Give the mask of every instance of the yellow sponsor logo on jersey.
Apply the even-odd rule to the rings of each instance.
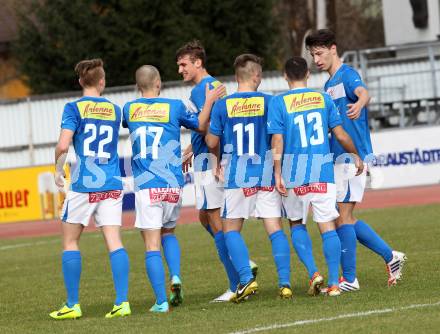
[[[214,88],[216,88],[222,84],[220,81],[217,80],[210,83]]]
[[[249,98],[235,98],[227,99],[226,101],[228,116],[229,118],[236,117],[246,117],[259,116],[263,116],[265,112],[264,97],[253,97]]]
[[[103,120],[116,120],[116,115],[115,108],[113,104],[109,102],[103,102],[85,101],[77,102],[77,106],[80,113],[81,119],[88,118]]]
[[[129,114],[129,122],[151,122],[168,123],[169,121],[170,107],[170,103],[155,103],[151,104],[141,103],[134,103],[130,105]]]
[[[213,89],[217,88],[218,86],[222,85],[222,82],[221,82],[217,80],[218,81],[214,81],[210,83],[213,87]],[[225,97],[227,94],[227,92],[225,92],[225,93],[221,98]]]
[[[324,99],[323,95],[317,92],[308,92],[304,93],[291,94],[283,96],[284,102],[288,113],[301,112],[308,111],[308,110],[324,108]]]

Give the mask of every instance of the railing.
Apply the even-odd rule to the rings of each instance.
[[[360,70],[372,97],[369,107],[370,124],[373,130],[390,127],[401,127],[440,124],[440,42],[435,42],[346,52],[343,56],[344,62],[349,64]],[[77,91],[63,94],[54,94],[0,103],[0,168],[50,163],[53,159],[53,148],[57,139],[63,106],[66,102],[79,96]],[[276,94],[287,90],[287,84],[279,72],[269,72],[264,74],[260,90]],[[137,96],[133,86],[108,88],[104,95],[117,104],[121,105]],[[185,99],[190,95],[190,87],[179,82],[165,83],[161,96]],[[321,89],[327,77],[326,73],[314,73],[309,80],[309,87]],[[230,93],[237,88],[233,77],[220,77]],[[127,132],[122,129],[120,134],[123,141],[127,140]]]

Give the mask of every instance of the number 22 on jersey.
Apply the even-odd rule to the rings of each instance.
[[[89,123],[85,125],[84,134],[92,133],[83,142],[84,146],[83,151],[84,156],[86,156],[111,159],[111,154],[103,149],[105,145],[112,142],[113,136],[113,128],[108,125],[104,125],[98,126],[93,123]],[[92,144],[96,141],[97,135],[101,136],[104,135],[104,137],[98,141],[98,151],[96,152],[91,148]]]

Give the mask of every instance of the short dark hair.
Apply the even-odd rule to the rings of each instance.
[[[199,40],[195,39],[185,44],[176,51],[176,60],[177,62],[180,58],[186,56],[184,55],[189,55],[192,62],[195,62],[195,60],[200,59],[202,63],[202,66],[205,67],[206,65],[206,54],[205,50],[203,46]]]
[[[296,56],[287,60],[284,67],[284,71],[289,81],[300,81],[306,78],[308,70],[308,66],[306,61],[305,59],[301,57]]]
[[[237,78],[244,81],[248,80],[255,71],[259,71],[262,67],[263,63],[263,59],[253,54],[243,54],[238,56],[237,56],[234,62],[234,67]]]
[[[337,46],[335,35],[332,30],[326,29],[321,29],[319,30],[313,31],[306,36],[305,43],[306,47],[309,49],[313,47],[324,47],[329,48],[333,46],[333,45]]]
[[[75,72],[76,72],[80,80],[81,85],[84,87],[94,87],[98,85],[99,81],[105,77],[105,73],[103,68],[104,64],[101,58],[95,58],[97,59],[83,60],[76,64],[75,68]]]

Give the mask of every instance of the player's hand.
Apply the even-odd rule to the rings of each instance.
[[[206,100],[205,104],[207,102],[212,104],[213,103],[219,99],[226,95],[226,88],[223,84],[216,87],[210,90],[209,88],[209,84],[206,84],[205,89]]]
[[[356,176],[362,174],[364,167],[363,161],[361,159],[358,155],[354,155],[355,164],[356,170],[357,168]]]
[[[219,164],[216,168],[213,169],[213,171],[215,178],[217,182],[224,182],[224,168],[223,166]]]
[[[348,109],[347,111],[347,117],[354,120],[359,118],[361,114],[362,108],[362,107],[359,103],[355,103],[353,104],[347,104]]]
[[[182,171],[183,173],[187,173],[192,165],[192,160],[193,154],[192,147],[190,146],[182,152]]]
[[[65,179],[66,175],[64,170],[60,171],[56,171],[54,176],[55,182],[55,183],[60,190],[64,191]]]
[[[277,191],[283,196],[287,197],[287,190],[285,186],[284,180],[283,180],[281,175],[277,174],[275,174],[275,186]]]

